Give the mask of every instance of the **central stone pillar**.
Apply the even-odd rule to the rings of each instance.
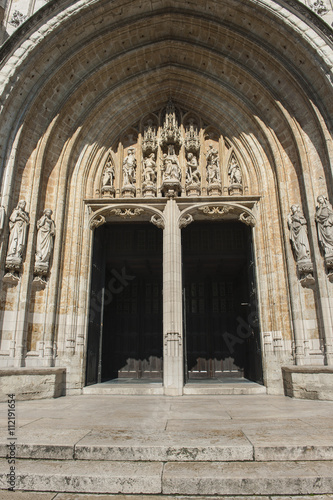
[[[165,395],[177,396],[183,394],[184,372],[182,309],[182,278],[181,245],[181,231],[178,220],[180,212],[174,199],[169,199],[164,212],[165,222],[165,226],[163,234],[163,369],[164,391]]]

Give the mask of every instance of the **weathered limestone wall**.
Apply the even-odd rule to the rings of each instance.
[[[273,1],[250,2],[209,0],[194,6],[182,1],[135,2],[96,0],[65,2],[57,1],[46,6],[42,18],[31,18],[20,38],[2,47],[0,128],[2,179],[2,203],[6,211],[6,223],[1,235],[0,262],[4,277],[9,237],[8,218],[20,200],[25,200],[30,221],[22,264],[16,277],[2,281],[0,297],[0,365],[5,366],[67,366],[67,390],[80,390],[84,382],[88,314],[92,231],[88,223],[94,200],[101,204],[101,178],[108,152],[112,151],[116,172],[114,203],[121,203],[122,161],[129,144],[120,140],[132,130],[143,140],[138,129],[142,119],[164,107],[170,96],[180,109],[192,112],[202,120],[202,130],[211,125],[224,139],[219,143],[221,160],[227,157],[227,148],[234,150],[240,160],[247,188],[241,196],[255,196],[258,200],[252,208],[257,222],[254,230],[255,256],[265,382],[270,392],[281,393],[283,389],[281,368],[282,364],[321,365],[332,363],[332,287],[319,245],[315,220],[317,197],[322,194],[333,200],[331,167],[332,149],[331,133],[333,112],[331,31],[315,17]],[[299,275],[291,245],[287,220],[292,204],[299,205],[307,223],[311,268],[305,277]],[[35,259],[37,240],[37,223],[49,207],[57,229],[46,284],[36,280]],[[221,161],[222,193],[213,200],[233,201],[228,189],[227,165]],[[137,190],[142,189],[142,158],[137,148],[138,175]],[[183,185],[185,173],[185,157],[182,151]],[[205,169],[205,158],[202,154],[199,167]],[[143,202],[140,197],[137,191],[134,201]],[[187,201],[185,192],[179,200]]]

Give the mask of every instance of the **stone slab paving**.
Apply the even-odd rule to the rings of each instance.
[[[105,396],[87,395],[66,397],[50,400],[20,401],[16,402],[16,456],[18,473],[25,471],[22,488],[37,490],[31,495],[38,500],[37,491],[47,491],[47,481],[52,481],[52,491],[74,492],[78,495],[97,480],[97,491],[101,493],[147,492],[141,498],[154,499],[151,495],[160,493],[163,469],[164,499],[169,495],[203,494],[205,498],[233,498],[220,496],[226,493],[226,486],[232,484],[231,495],[251,493],[265,495],[282,493],[295,494],[303,490],[301,500],[309,493],[333,493],[333,402],[296,400],[280,396],[263,395],[248,396],[190,396],[176,397],[154,396]],[[6,457],[8,439],[6,425],[7,404],[0,403],[0,456]],[[216,463],[227,462],[225,473],[211,476],[214,469],[222,466]],[[242,472],[243,477],[234,476],[232,465]],[[280,472],[279,477],[271,476],[269,467]],[[134,490],[129,489],[137,472],[138,478]],[[98,476],[99,467],[105,468],[105,478]],[[268,479],[272,489],[266,492],[264,484]],[[8,465],[4,459],[1,473],[5,472]],[[64,488],[61,481],[65,475],[68,488]],[[67,496],[58,498],[71,500],[77,497]],[[237,481],[243,481],[243,487],[238,486]],[[53,495],[39,498],[52,499]],[[72,472],[69,466],[76,468]]]

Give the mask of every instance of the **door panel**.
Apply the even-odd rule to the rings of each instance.
[[[243,318],[242,304],[249,302],[248,272],[248,238],[249,228],[239,223],[204,223],[196,222],[182,230],[184,295],[186,296],[185,313],[188,378],[218,379],[224,377],[243,377],[246,364],[247,343],[238,335],[239,318]]]
[[[103,376],[104,380],[115,378],[156,379],[162,379],[162,342],[163,338],[162,327],[162,232],[152,225],[144,224],[120,224],[109,228],[109,239],[110,243],[107,260],[108,277],[112,281],[112,275],[119,275],[122,269],[130,278],[105,308],[104,323],[105,321],[103,348]]]

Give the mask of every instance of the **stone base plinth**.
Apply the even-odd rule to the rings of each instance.
[[[136,193],[136,189],[134,187],[130,186],[124,186],[122,189],[122,196],[126,198],[134,198]]]
[[[211,196],[220,196],[222,193],[222,189],[221,184],[215,183],[213,184],[208,185],[207,190],[208,195]]]
[[[105,198],[114,198],[115,196],[115,188],[112,186],[105,186],[101,188],[102,197]]]
[[[200,191],[201,193],[200,186],[201,185],[193,185],[195,184],[186,186],[186,192],[187,196],[200,196]]]
[[[142,192],[144,197],[156,197],[156,193],[157,191],[155,186],[153,185],[145,185],[144,187],[143,185]]]
[[[333,401],[333,366],[309,366],[298,366],[282,367],[283,380],[285,393],[287,396],[301,399],[322,400],[328,400]]]
[[[7,394],[15,394],[15,399],[20,400],[25,400],[51,398],[56,398],[64,395],[66,368],[56,368],[48,367],[46,368],[10,368],[0,369],[0,401],[7,401]]]
[[[242,195],[243,193],[243,186],[240,184],[231,184],[228,189],[229,195]]]
[[[174,179],[164,180],[160,190],[167,196],[172,198],[181,194],[182,188],[181,183],[176,179]]]

